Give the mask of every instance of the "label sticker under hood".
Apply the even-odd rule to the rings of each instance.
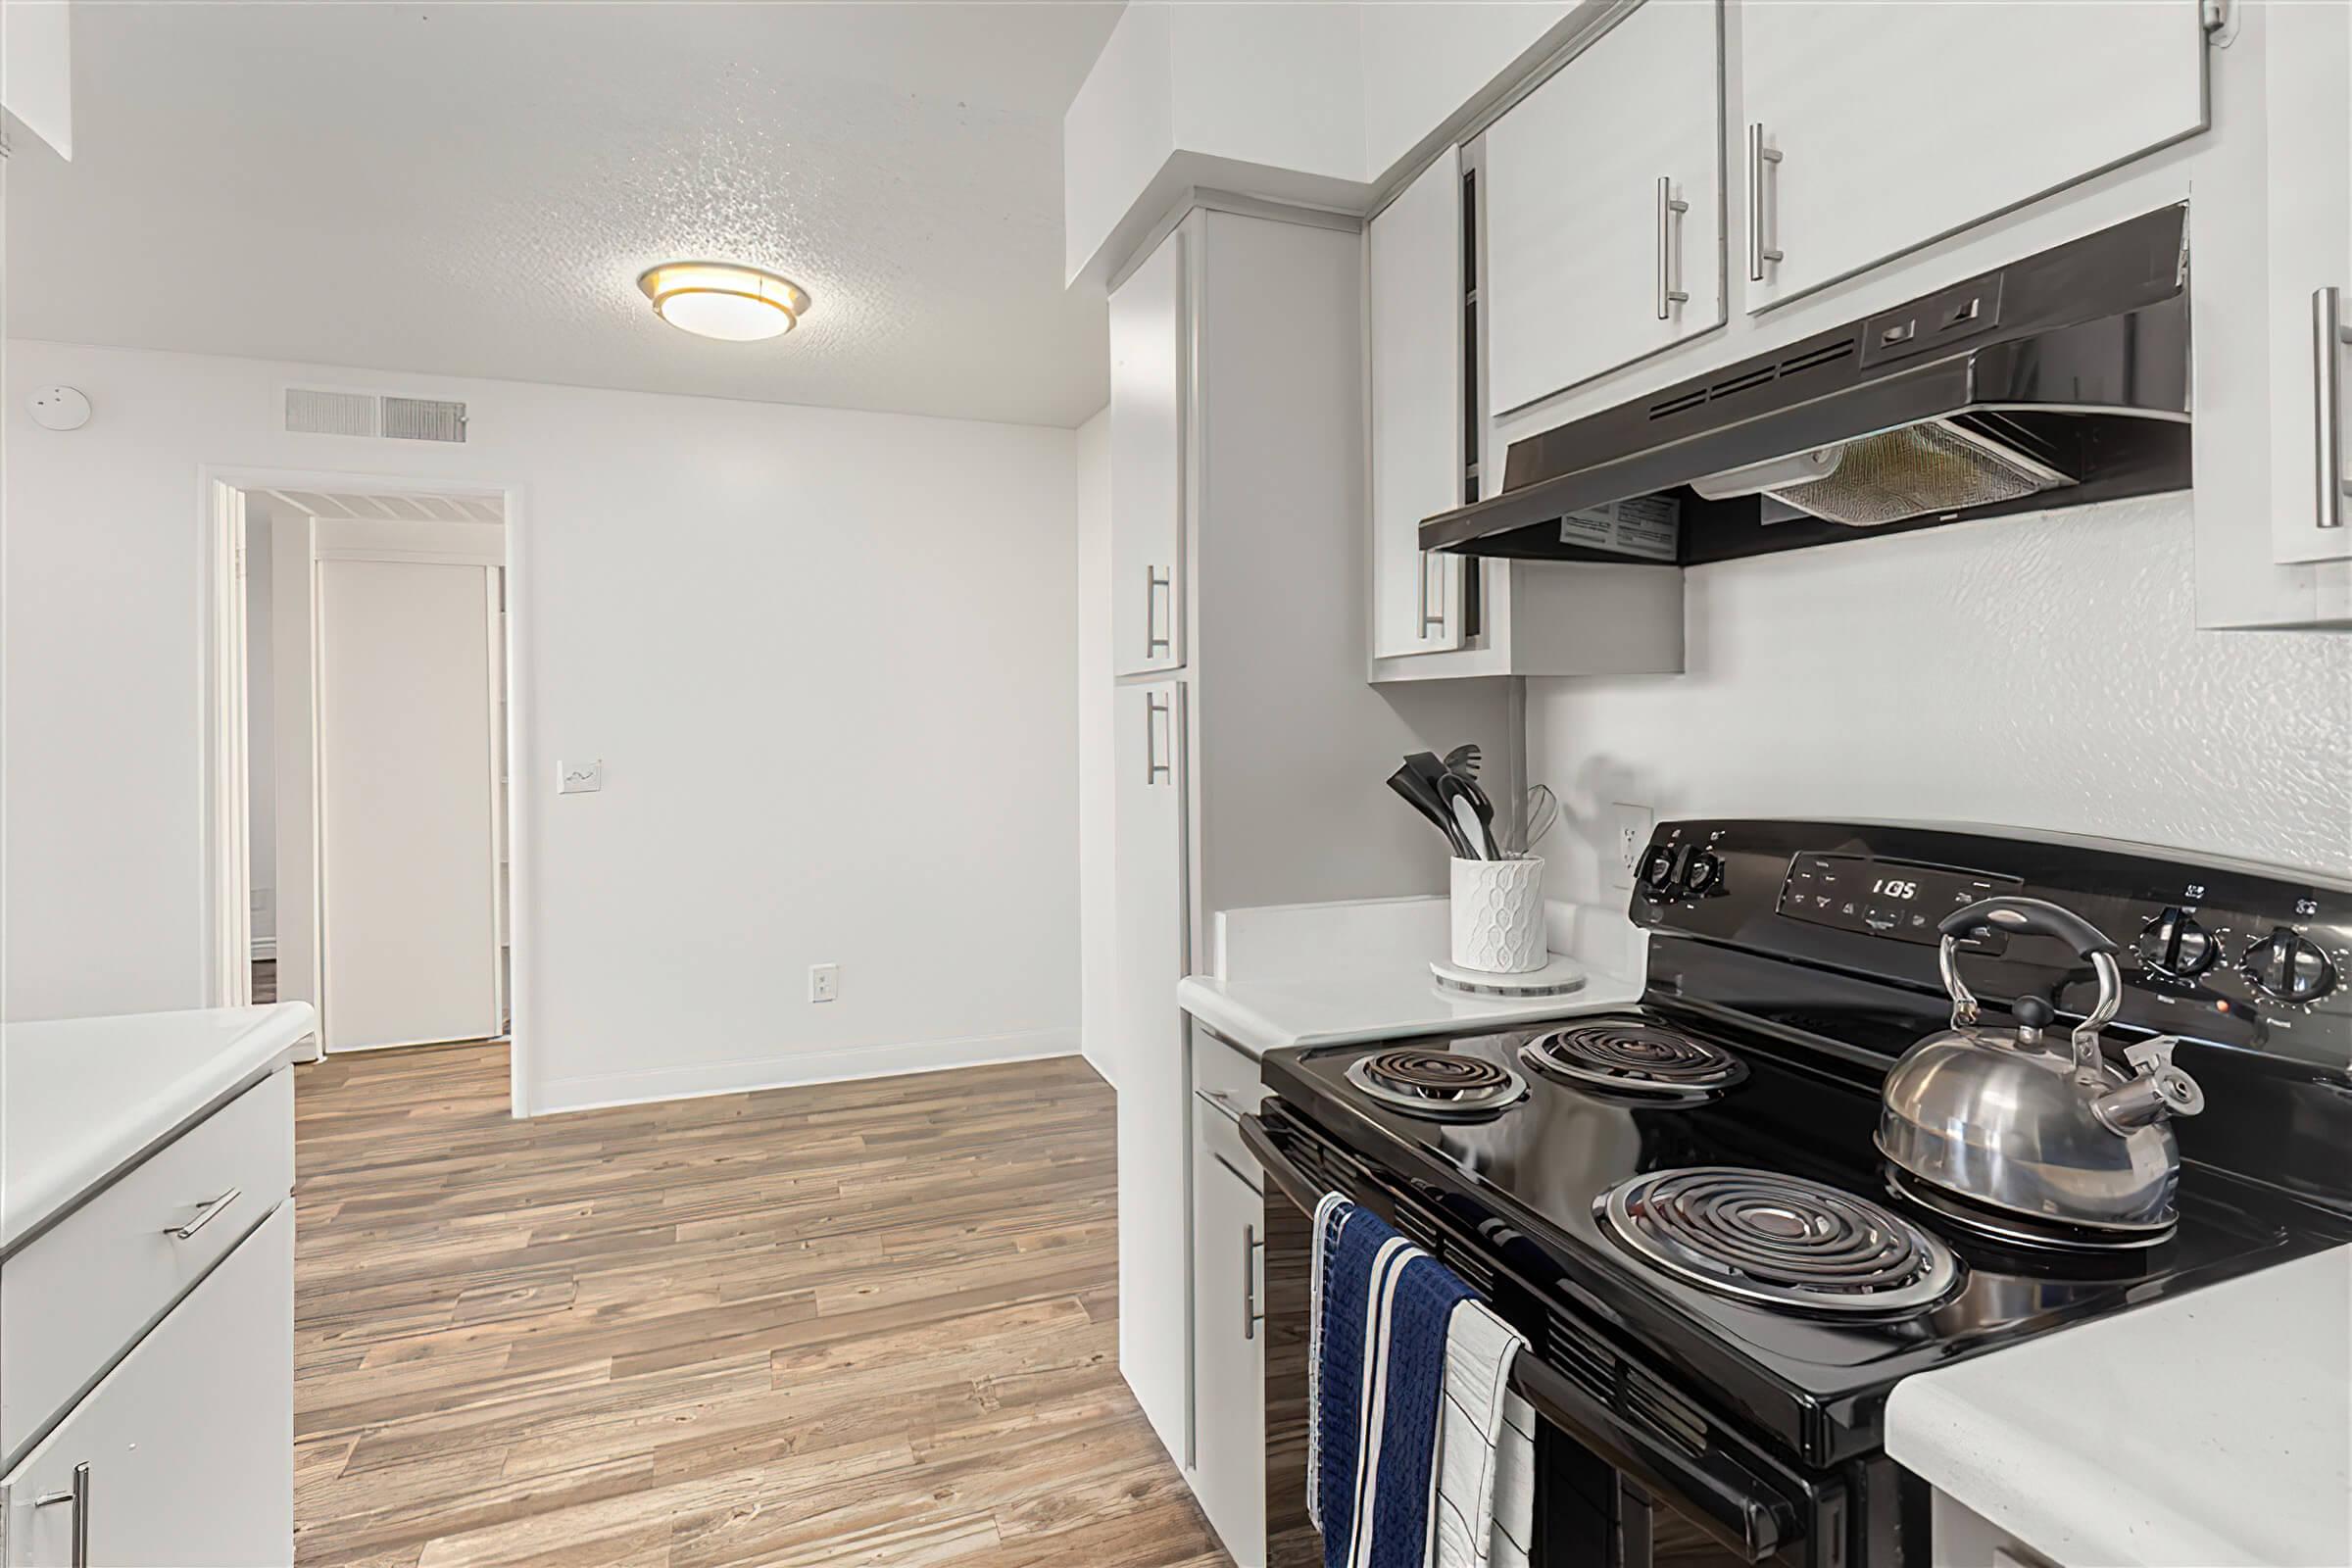
[[[1580,546],[1672,564],[1679,559],[1680,502],[1676,497],[1639,496],[1567,514],[1560,521],[1560,538],[1563,545]]]

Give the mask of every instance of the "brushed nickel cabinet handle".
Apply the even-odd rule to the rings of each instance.
[[[1147,563],[1147,605],[1146,609],[1147,660],[1161,653],[1172,653],[1172,639],[1157,632],[1159,593],[1163,589],[1168,589],[1172,608],[1172,571],[1164,573]]]
[[[1658,320],[1669,320],[1674,306],[1689,302],[1689,293],[1680,286],[1679,227],[1678,219],[1689,212],[1689,202],[1673,197],[1670,176],[1660,175],[1656,181],[1656,270],[1655,314]]]
[[[1172,762],[1161,762],[1158,745],[1157,720],[1165,716],[1172,722],[1173,705],[1172,698],[1164,702],[1156,695],[1147,694],[1147,784],[1152,785],[1165,779],[1172,783]]]
[[[1257,1251],[1261,1244],[1256,1236],[1254,1226],[1245,1223],[1242,1239],[1243,1284],[1242,1317],[1245,1340],[1254,1340],[1256,1326],[1264,1317],[1257,1300],[1256,1274]]]
[[[1444,633],[1447,613],[1442,594],[1432,595],[1432,577],[1442,571],[1442,564],[1433,553],[1424,551],[1420,558],[1420,592],[1421,596],[1420,636],[1426,641],[1434,626],[1440,635]]]
[[[184,1225],[166,1228],[166,1233],[179,1240],[191,1239],[241,1197],[241,1189],[233,1187],[220,1196],[200,1205],[197,1214]]]
[[[2344,504],[2346,489],[2341,451],[2340,411],[2340,351],[2352,338],[2342,323],[2339,289],[2328,285],[2313,292],[2314,340],[2314,393],[2316,467],[2316,526],[2330,530],[2344,526]]]
[[[38,1494],[33,1500],[33,1507],[38,1508],[64,1503],[72,1504],[72,1568],[88,1568],[89,1555],[88,1543],[90,1487],[90,1465],[87,1461],[76,1464],[73,1473],[71,1490]]]
[[[1767,263],[1778,264],[1786,258],[1780,247],[1766,245],[1764,207],[1767,165],[1780,165],[1784,154],[1764,144],[1765,126],[1759,122],[1748,125],[1746,176],[1749,277],[1751,281],[1763,281]]]

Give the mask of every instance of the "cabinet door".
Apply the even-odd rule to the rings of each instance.
[[[1494,411],[1506,412],[1671,346],[1723,321],[1721,12],[1717,3],[1650,3],[1642,6],[1487,129],[1484,150],[1489,392]]]
[[[1457,150],[1448,149],[1369,223],[1367,243],[1374,656],[1386,658],[1455,649],[1463,644],[1462,558],[1421,551],[1417,529],[1422,518],[1463,504],[1464,496],[1464,298],[1461,169]]]
[[[1194,1326],[1199,1461],[1193,1479],[1196,1495],[1238,1568],[1256,1568],[1265,1561],[1264,1330],[1264,1205],[1259,1190],[1201,1140],[1197,1143],[1194,1193]],[[1197,1102],[1195,1119],[1218,1117],[1221,1112]]]
[[[1740,74],[1746,134],[1740,138],[1747,310],[1755,312],[1867,268],[2205,127],[2205,40],[2198,0],[2119,0],[2098,4],[2054,4],[2044,0],[1985,0],[1970,4],[1840,4],[1811,1],[1741,7]]]
[[[1187,376],[1186,231],[1179,227],[1109,296],[1108,309],[1111,380],[1109,445],[1113,588],[1112,620],[1114,674],[1124,675],[1179,668],[1184,664],[1184,608],[1183,536]]]
[[[2347,432],[2352,430],[2343,406],[2348,351],[2343,332],[2352,326],[2352,12],[2338,3],[2265,7],[2266,115],[2269,132],[2269,312],[2273,524],[2278,562],[2304,563],[2352,557],[2352,498],[2345,489]]]
[[[1114,857],[1117,972],[1113,1012],[1116,1028],[1121,1370],[1168,1451],[1182,1464],[1190,1464],[1191,1431],[1187,1173],[1190,1150],[1189,1094],[1184,1020],[1174,995],[1187,961],[1188,931],[1184,684],[1168,682],[1118,689],[1115,715]]]
[[[102,1380],[0,1485],[7,1568],[133,1568],[281,1564],[292,1561],[292,1203],[284,1201]],[[75,1553],[75,1531],[85,1532],[86,1554]]]

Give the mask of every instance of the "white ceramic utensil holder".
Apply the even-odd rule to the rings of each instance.
[[[1462,967],[1494,973],[1523,973],[1543,969],[1549,959],[1543,895],[1544,860],[1538,857],[1521,857],[1499,860],[1454,858],[1451,863],[1450,905],[1453,963]]]

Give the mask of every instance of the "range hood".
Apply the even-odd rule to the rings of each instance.
[[[1477,556],[1693,564],[2004,513],[2036,511],[2189,486],[2189,333],[2185,207],[2174,205],[1934,293],[1511,444],[1499,494],[1421,522],[1421,547]]]

